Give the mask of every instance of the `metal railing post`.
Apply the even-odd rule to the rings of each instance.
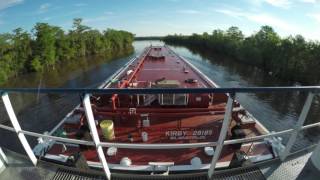
[[[227,134],[228,130],[231,120],[232,109],[235,96],[235,94],[230,94],[227,101],[226,110],[223,122],[220,133],[216,148],[215,149],[214,155],[212,159],[212,161],[210,167],[208,171],[208,175],[209,179],[211,179],[215,169],[216,163],[217,163],[221,153],[224,143],[225,138]]]
[[[2,148],[0,146],[0,161],[1,161],[6,164],[10,163],[9,162],[7,157],[4,152]]]
[[[100,161],[101,162],[105,173],[108,180],[111,180],[111,173],[108,166],[103,149],[101,145],[98,133],[91,106],[90,97],[90,95],[89,94],[85,94],[85,96],[83,100],[83,103],[85,111],[86,116],[89,126],[92,136],[93,140],[95,144],[96,148]]]
[[[302,111],[292,133],[285,147],[284,151],[279,154],[281,160],[284,161],[290,152],[290,151],[296,140],[298,134],[300,130],[301,130],[306,118],[312,103],[312,101],[314,97],[314,93],[310,92],[303,107]]]
[[[13,109],[7,92],[6,94],[6,92],[1,95],[6,111],[8,114],[9,118],[16,133],[23,147],[30,159],[34,166],[38,165],[37,164],[37,159],[32,150],[24,134],[23,133],[19,123]]]
[[[311,155],[310,159],[314,167],[319,171],[320,171],[320,142],[318,142],[318,144],[313,151]]]

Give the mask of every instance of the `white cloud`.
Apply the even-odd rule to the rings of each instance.
[[[167,1],[174,2],[180,2],[180,0],[169,0]]]
[[[105,11],[103,14],[103,15],[92,18],[83,18],[83,22],[87,24],[93,25],[94,23],[94,25],[105,22],[111,19],[109,18],[111,17],[115,14],[113,12],[109,11]]]
[[[250,6],[251,4],[251,6],[256,8],[257,7],[261,8],[263,5],[268,4],[272,6],[281,8],[285,9],[289,9],[294,3],[296,1],[315,1],[313,0],[245,0]]]
[[[256,6],[261,6],[261,5],[263,2],[263,0],[246,0],[244,1],[251,5]]]
[[[226,9],[219,9],[215,10],[215,11],[229,16],[234,18],[241,19],[246,19],[250,21],[254,22],[258,24],[264,25],[268,25],[281,29],[281,30],[290,31],[293,29],[298,29],[298,28],[294,26],[279,18],[269,14],[263,13],[253,13],[241,11],[233,11]]]
[[[78,10],[70,11],[66,13],[60,14],[62,13],[58,14],[54,15],[56,16],[51,16],[45,17],[41,20],[48,21],[54,19],[67,17],[71,17],[69,16],[73,17],[77,14],[81,13],[82,11],[80,9],[76,9]]]
[[[185,9],[183,10],[179,10],[176,12],[183,14],[199,14],[202,12],[195,10],[189,9]]]
[[[3,22],[3,17],[4,13],[0,13],[0,25],[5,24],[4,20]]]
[[[311,14],[307,14],[307,16],[312,18],[318,22],[319,24],[320,22],[320,13],[315,13]]]
[[[24,0],[0,0],[0,10],[5,9],[9,7],[11,7],[18,4],[22,3]]]
[[[216,9],[215,11],[229,16],[235,18],[239,19],[246,16],[246,13],[242,12],[239,11],[239,12],[233,10],[225,9]]]
[[[155,23],[153,21],[145,20],[141,20],[137,21],[137,23],[142,24],[149,25]]]
[[[230,8],[224,8],[226,9],[220,8],[222,9],[216,9],[215,11],[239,20],[247,20],[259,25],[269,25],[273,27],[282,35],[286,36],[290,35],[301,34],[305,37],[311,40],[316,40],[314,39],[320,40],[320,26],[316,26],[313,28],[305,28],[305,27],[290,23],[287,21],[274,15],[262,12],[250,11],[245,11],[240,9]],[[308,17],[313,19],[317,22],[320,23],[320,13],[312,13],[305,15]]]
[[[114,13],[110,11],[105,11],[104,14],[109,15],[113,15]]]
[[[319,2],[316,0],[300,0],[301,2],[308,3],[312,3],[313,4]]]
[[[85,23],[91,24],[92,23],[103,22],[109,19],[107,18],[109,17],[103,16],[97,16],[99,17],[91,18],[84,18],[83,21]]]
[[[40,6],[38,12],[39,14],[47,12],[52,5],[49,3],[45,3],[41,5]]]
[[[273,6],[287,9],[290,8],[290,7],[292,4],[293,3],[288,0],[265,0],[265,2]]]
[[[44,17],[43,19],[44,21],[48,21],[52,19],[52,17]]]
[[[290,31],[293,29],[297,29],[298,28],[294,26],[281,19],[268,14],[250,14],[246,16],[247,19],[262,25],[271,25],[271,26],[279,28],[283,30]]]
[[[87,4],[85,3],[78,3],[76,4],[75,5],[75,6],[80,7],[87,6]]]

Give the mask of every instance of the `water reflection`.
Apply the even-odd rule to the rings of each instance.
[[[46,71],[42,73],[35,73],[21,76],[10,80],[4,87],[65,87],[69,88],[92,87],[96,87],[133,57],[141,53],[146,46],[153,45],[162,45],[164,42],[156,41],[138,41],[134,43],[135,53],[127,57],[121,57],[114,59],[93,58],[83,59],[79,59],[76,63],[70,62],[62,65],[58,65],[55,69]],[[241,64],[230,59],[219,57],[211,52],[204,52],[189,48],[171,46],[174,51],[188,59],[197,67],[219,85],[223,87],[273,86],[281,86],[290,85],[289,83],[280,81],[263,73],[259,69]],[[22,127],[25,129],[42,133],[51,129],[71,110],[80,102],[79,95],[52,95],[11,94],[10,97],[15,110]],[[296,122],[306,98],[306,94],[300,93],[292,93],[270,94],[261,93],[259,94],[239,94],[237,97],[238,101],[258,119],[271,131],[277,131],[286,129],[294,126]],[[0,146],[8,147],[16,151],[21,150],[18,143],[12,143],[16,139],[16,135],[0,130],[0,134],[3,140],[0,141]],[[307,122],[317,122],[319,117],[319,101],[316,97],[308,116]],[[299,142],[303,144],[309,143],[315,141],[318,137],[318,130],[313,129],[308,132],[305,137],[301,136]],[[7,116],[3,109],[1,101],[0,106],[0,122],[6,122]],[[30,139],[32,144],[36,143],[36,139]]]
[[[5,87],[52,87],[76,88],[91,87],[96,87],[121,67],[136,54],[134,53],[129,56],[121,57],[114,59],[106,59],[97,57],[93,57],[89,59],[78,59],[77,62],[68,62],[62,65],[55,66],[55,69],[47,70],[42,73],[33,73],[12,79],[6,84],[2,86]],[[67,94],[10,94],[10,99],[22,128],[23,129],[40,133],[47,131],[49,131],[58,124],[65,115],[73,109],[76,105],[80,103],[80,99],[78,94],[71,95]],[[20,148],[20,144],[17,140],[16,135],[10,132],[0,130],[1,141],[0,142],[0,146],[6,147],[17,152],[24,153],[24,151]],[[2,102],[0,102],[0,123],[10,125],[9,121]],[[37,139],[28,137],[31,145],[35,145]]]
[[[188,47],[188,48],[176,46],[171,46],[175,51],[188,59],[197,67],[215,82],[222,87],[237,87],[270,86],[291,86],[291,83],[282,81],[264,73],[259,69],[224,57],[218,56],[213,52],[204,51],[193,47]],[[271,131],[278,131],[294,127],[306,99],[307,94],[305,93],[293,92],[295,93],[270,93],[248,94],[239,94],[237,97],[238,101],[258,119]],[[319,110],[319,98],[315,97],[314,101],[307,118],[306,124],[317,122],[319,122],[320,111]],[[319,129],[313,129],[305,132],[305,138],[301,139],[302,142],[313,142],[319,138]]]

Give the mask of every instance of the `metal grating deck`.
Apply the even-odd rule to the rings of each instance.
[[[262,173],[259,168],[255,167],[254,168],[250,168],[244,169],[227,171],[227,172],[219,174],[219,172],[215,172],[217,173],[212,177],[217,180],[222,180],[226,179],[231,180],[264,180],[266,179]]]
[[[150,175],[124,174],[120,174],[112,173],[112,180],[144,180],[148,179],[155,180],[207,180],[207,173],[201,173],[181,174],[175,174],[169,176],[157,175]],[[220,180],[226,179],[235,180],[265,180],[265,179],[259,168],[251,168],[247,169],[244,169],[219,173],[219,172],[213,176],[213,179]],[[68,170],[62,169],[58,169],[55,175],[52,179],[53,180],[103,180],[106,178],[103,176],[94,175],[90,174],[82,173],[75,171]]]
[[[264,176],[271,180],[282,179],[297,179],[300,174],[303,170],[309,160],[309,158],[311,155],[311,153],[307,153],[309,154],[292,159],[288,158],[289,159],[284,162],[280,163],[275,163],[267,167],[263,168],[261,168],[262,173],[263,171]]]
[[[258,165],[258,167],[246,167],[235,169],[222,170],[216,171],[213,179],[222,180],[222,179],[239,180],[262,180],[266,179],[271,180],[286,179],[309,180],[315,180],[320,178],[320,171],[315,168],[310,161],[310,151],[306,150],[294,155],[295,156],[289,157],[287,161],[283,162],[279,160],[274,160]],[[77,180],[99,180],[106,179],[102,171],[88,170],[65,167],[46,162],[39,162],[38,166],[34,167],[29,161],[28,159],[18,154],[6,151],[9,162],[5,170],[0,175],[0,180]],[[127,172],[112,172],[112,180],[144,180],[148,179],[157,180],[208,180],[206,172],[182,174],[171,174],[170,176],[133,174],[124,174]]]
[[[56,173],[52,179],[53,180],[105,180],[105,177],[96,175],[87,174],[79,172],[63,169],[59,168],[56,172]]]

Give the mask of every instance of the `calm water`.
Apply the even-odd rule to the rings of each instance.
[[[111,75],[133,57],[141,53],[146,46],[153,45],[164,44],[159,41],[138,41],[134,43],[135,53],[127,57],[110,60],[106,60],[97,58],[91,58],[90,60],[80,59],[78,63],[69,63],[58,66],[54,69],[41,74],[37,73],[25,75],[12,80],[3,87],[63,87],[68,88],[95,87]],[[286,83],[265,75],[259,70],[230,60],[217,57],[209,53],[203,54],[198,54],[184,47],[172,47],[173,50],[186,58],[221,87],[273,86],[290,85]],[[12,94],[10,98],[23,129],[39,132],[49,131],[70,111],[80,102],[79,95],[62,95],[50,94],[46,95]],[[293,127],[298,118],[302,107],[306,98],[306,94],[294,93],[282,93],[280,94],[241,94],[237,95],[237,100],[263,124],[271,131],[278,131]],[[21,152],[20,143],[15,143],[17,140],[16,136],[3,130],[0,130],[1,139],[0,146],[8,147],[13,150]],[[318,139],[319,129],[314,128],[301,135],[298,145],[306,145],[312,143]],[[306,123],[317,122],[320,115],[318,98],[315,98]],[[0,103],[0,122],[7,124],[7,115]],[[36,143],[36,139],[28,137],[32,144]]]

